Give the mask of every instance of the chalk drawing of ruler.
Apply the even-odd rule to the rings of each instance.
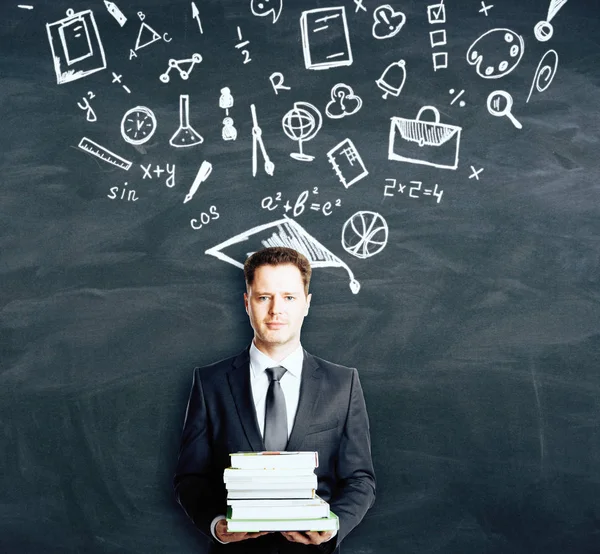
[[[99,158],[108,163],[125,170],[129,170],[132,165],[132,163],[97,143],[86,137],[83,137],[77,146],[87,152]]]

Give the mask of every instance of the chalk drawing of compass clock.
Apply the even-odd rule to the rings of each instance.
[[[152,110],[143,106],[138,106],[129,110],[125,113],[121,122],[121,133],[125,141],[131,144],[136,145],[144,144],[152,137],[156,130],[157,124],[156,118]]]

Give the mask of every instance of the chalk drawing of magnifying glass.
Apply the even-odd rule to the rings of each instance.
[[[487,108],[490,114],[497,117],[507,116],[517,129],[522,129],[522,124],[516,119],[512,113],[513,99],[510,93],[500,90],[491,92],[487,99]]]

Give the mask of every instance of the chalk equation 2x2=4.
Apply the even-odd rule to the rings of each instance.
[[[437,203],[439,204],[442,198],[443,190],[438,190],[438,184],[435,184],[433,188],[422,188],[423,184],[421,181],[410,181],[409,184],[403,184],[392,178],[384,180],[389,183],[384,186],[384,197],[393,197],[397,194],[395,193],[406,194],[411,198],[417,199],[421,196],[430,196],[437,199]]]

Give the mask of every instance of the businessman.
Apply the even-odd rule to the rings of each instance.
[[[187,408],[174,484],[176,498],[198,529],[210,539],[212,553],[311,554],[340,552],[340,544],[352,529],[360,523],[375,499],[375,478],[371,456],[368,415],[357,371],[313,356],[303,349],[300,342],[301,328],[311,302],[309,291],[311,267],[305,256],[290,248],[273,247],[257,251],[246,260],[244,267],[246,285],[245,306],[254,334],[252,344],[237,356],[195,370]],[[227,507],[223,470],[230,465],[229,453],[240,451],[260,451],[265,450],[317,451],[319,457],[317,494],[331,505],[331,509],[339,518],[339,530],[335,532],[272,532],[238,533],[228,532],[224,515]]]

